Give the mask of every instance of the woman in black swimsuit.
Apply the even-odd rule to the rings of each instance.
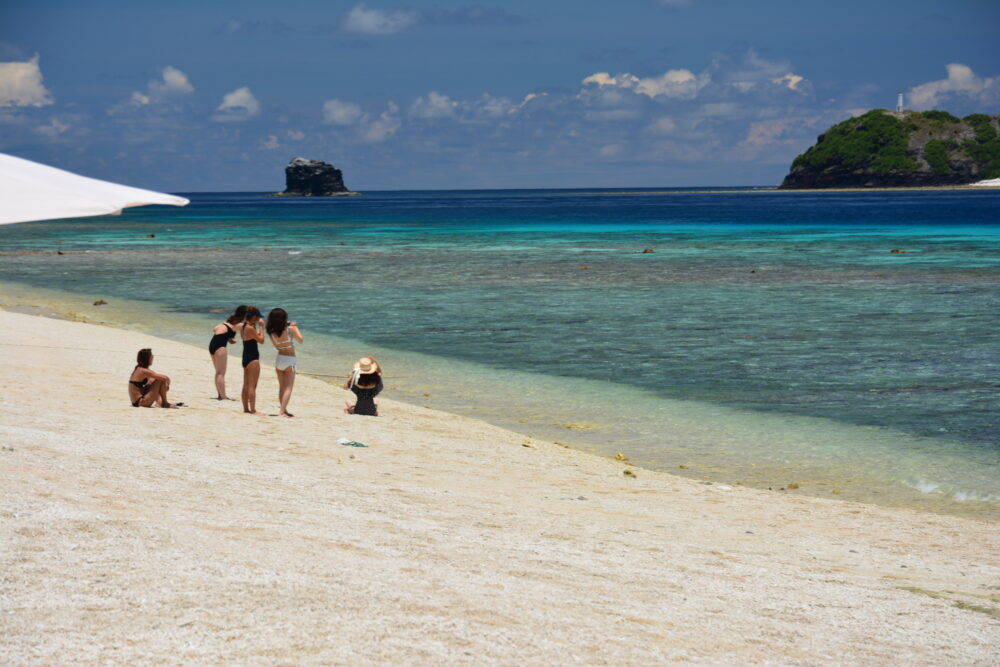
[[[354,404],[348,403],[345,409],[345,413],[372,416],[378,416],[377,405],[374,399],[383,390],[382,370],[377,361],[372,357],[364,357],[354,364],[352,371],[344,385],[344,389],[348,389],[354,393],[357,399]]]
[[[137,362],[130,376],[128,387],[130,401],[133,407],[151,407],[154,403],[163,408],[176,408],[183,404],[170,404],[167,399],[167,392],[170,386],[170,378],[163,374],[152,371],[150,367],[153,360],[153,355],[150,348],[140,349],[137,355]]]
[[[213,329],[213,335],[208,348],[212,359],[215,371],[215,383],[218,400],[228,400],[225,387],[225,378],[228,356],[226,346],[234,342],[236,331],[242,326],[247,309],[247,305],[240,305],[228,319]]]
[[[243,387],[241,396],[244,412],[260,416],[264,414],[255,410],[256,390],[260,374],[259,353],[258,344],[264,342],[263,324],[260,311],[255,307],[251,306],[246,309],[246,318],[241,329],[241,335],[243,343],[242,363],[244,370],[244,376]]]

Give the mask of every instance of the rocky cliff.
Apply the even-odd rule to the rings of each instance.
[[[317,160],[310,160],[300,157],[294,157],[285,169],[286,179],[286,189],[276,195],[281,196],[355,196],[359,193],[349,191],[344,184],[343,180],[342,171],[327,163]]]
[[[816,144],[794,160],[790,171],[781,185],[781,189],[830,188],[907,187],[962,185],[985,179],[1000,177],[1000,115],[973,114],[959,119],[944,111],[925,112],[874,110],[833,126],[818,137]]]

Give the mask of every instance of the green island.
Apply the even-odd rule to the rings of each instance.
[[[1000,177],[1000,115],[972,114],[962,118],[940,110],[895,112],[877,109],[834,125],[818,137],[816,144],[794,159],[790,171],[780,187],[786,189],[920,187],[966,185],[980,180]]]

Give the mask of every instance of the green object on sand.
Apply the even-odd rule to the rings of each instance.
[[[368,446],[360,442],[354,441],[340,440],[339,443],[344,446],[356,447],[367,448]]]

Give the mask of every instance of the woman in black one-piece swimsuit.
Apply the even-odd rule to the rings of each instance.
[[[227,366],[228,354],[226,349],[227,345],[234,342],[236,332],[244,320],[247,306],[241,304],[229,318],[215,327],[213,331],[213,336],[209,344],[209,351],[215,371],[215,383],[218,400],[227,400],[225,385],[225,375]]]
[[[256,390],[260,374],[259,353],[258,344],[264,342],[263,324],[260,311],[256,307],[250,306],[246,312],[246,318],[241,330],[242,334],[243,348],[242,363],[244,370],[244,376],[243,387],[241,396],[244,412],[259,416],[264,414],[256,410]]]

